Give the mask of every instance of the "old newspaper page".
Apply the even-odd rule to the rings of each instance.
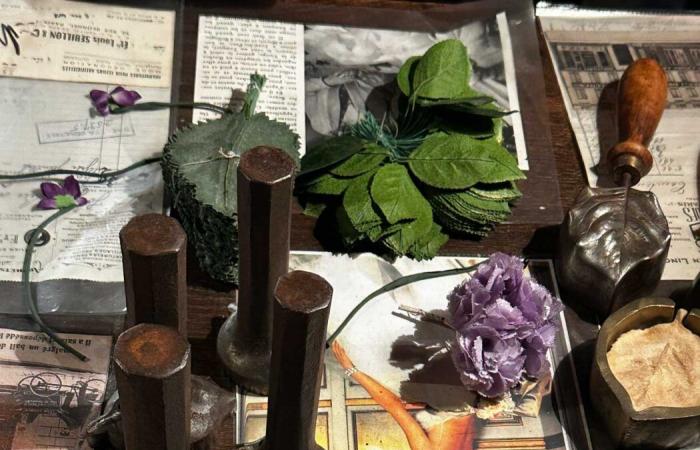
[[[653,15],[624,12],[604,12],[573,10],[552,7],[537,9],[567,110],[587,171],[588,180],[591,185],[610,186],[607,168],[599,164],[601,151],[606,151],[616,142],[615,83],[628,65],[637,58],[650,57],[658,60],[668,75],[668,104],[650,147],[655,160],[652,170],[635,188],[655,192],[668,221],[672,238],[670,250],[662,279],[669,280],[695,279],[700,263],[700,206],[698,200],[698,172],[700,153],[700,129],[698,122],[700,111],[700,16]]]
[[[0,5],[1,36],[0,43],[0,75],[27,78],[82,82],[94,82],[120,84],[131,86],[170,87],[172,67],[173,40],[175,12],[129,8],[108,5],[88,4],[62,0],[1,0]]]
[[[168,136],[169,111],[138,112],[102,117],[91,114],[87,94],[92,88],[107,90],[114,86],[50,81],[38,81],[15,78],[0,78],[0,135],[0,173],[17,174],[58,168],[83,170],[96,172],[121,169],[142,159],[158,155]],[[162,183],[159,165],[153,164],[132,172],[109,183],[82,185],[82,192],[89,202],[48,227],[49,241],[35,249],[32,268],[32,281],[67,278],[111,282],[122,280],[123,274],[118,235],[120,229],[133,215],[162,211]],[[38,191],[42,179],[2,182],[0,223],[0,281],[20,281],[27,234],[53,212],[35,208],[40,198]],[[140,93],[150,100],[170,101],[169,89],[139,88]]]
[[[0,45],[0,156],[0,174],[18,174],[55,169],[67,169],[97,172],[119,170],[144,159],[159,155],[168,137],[169,111],[137,112],[101,117],[92,108],[88,93],[94,89],[109,91],[121,84],[140,93],[144,101],[169,102],[174,39],[174,12],[116,7],[66,1],[0,0],[2,27]],[[90,183],[91,179],[78,177],[88,203],[48,227],[48,241],[34,249],[31,281],[76,279],[118,283],[123,277],[118,235],[120,229],[133,215],[162,211],[162,182],[158,164],[153,164],[106,183]],[[2,182],[0,220],[0,281],[20,281],[26,243],[31,231],[52,213],[36,208],[40,183],[44,181],[63,181],[58,177],[51,180],[39,179]]]
[[[0,447],[4,450],[21,450],[45,448],[72,450],[78,448],[86,424],[99,414],[105,391],[111,349],[111,336],[59,334],[89,358],[89,362],[82,362],[51,343],[43,333],[0,328],[0,430]]]
[[[312,24],[299,24],[226,17],[199,16],[195,101],[206,101],[221,105],[228,105],[233,89],[245,90],[251,73],[258,71],[269,78],[256,108],[287,124],[300,135],[302,155],[306,146],[312,146],[326,137],[338,134],[369,112],[381,120],[389,120],[397,96],[396,75],[404,61],[410,57],[424,53],[430,46],[444,39],[459,38],[468,47],[473,69],[471,82],[475,88],[492,96],[503,109],[515,112],[504,117],[503,143],[517,158],[520,169],[529,170],[528,159],[522,124],[508,21],[505,12],[494,16],[474,21],[453,30],[437,33]],[[210,112],[196,111],[192,118],[195,122],[214,117]]]
[[[288,124],[300,137],[302,155],[305,141],[304,130],[304,60],[303,25],[297,24],[228,17],[200,16],[198,32],[196,74],[194,101],[207,102],[220,105],[228,104],[234,90],[245,91],[250,79],[250,75],[256,72],[265,76],[267,80],[255,110],[265,112],[269,117]],[[193,115],[193,122],[214,118],[216,113],[196,109]]]

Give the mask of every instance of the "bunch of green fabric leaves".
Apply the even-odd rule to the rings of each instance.
[[[301,170],[296,183],[297,194],[307,214],[319,217],[318,226],[333,229],[342,249],[349,251],[369,248],[392,256],[408,255],[417,259],[432,258],[451,235],[485,236],[495,224],[503,221],[510,215],[510,203],[522,196],[513,181],[525,178],[515,159],[502,145],[502,117],[508,113],[500,110],[492,98],[478,93],[469,86],[471,67],[466,48],[460,40],[450,39],[435,44],[422,56],[411,57],[402,66],[397,76],[400,93],[398,117],[380,122],[369,113],[340,136],[331,138],[310,149],[301,161]]]
[[[298,161],[299,138],[286,124],[270,119],[263,113],[255,113],[256,102],[266,80],[263,76],[256,74],[251,76],[241,111],[235,111],[231,105],[229,111],[218,119],[197,124],[175,132],[164,149],[162,164],[164,182],[172,197],[172,203],[194,249],[201,267],[214,279],[234,283],[238,281],[237,194],[237,169],[241,154],[257,146],[267,146],[280,148]]]

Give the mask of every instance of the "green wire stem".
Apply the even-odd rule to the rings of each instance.
[[[89,360],[86,356],[71,346],[54,332],[49,326],[44,323],[39,314],[38,307],[32,294],[30,279],[32,256],[37,242],[42,233],[49,224],[76,208],[78,204],[69,207],[60,209],[50,216],[34,229],[25,251],[22,275],[23,299],[30,312],[32,319],[47,336],[66,351],[83,361]],[[139,161],[122,169],[111,171],[92,172],[86,171],[57,169],[19,174],[0,174],[0,180],[21,180],[44,177],[72,175],[98,179],[91,183],[102,183],[141,167],[161,161],[162,157],[154,157]],[[131,111],[151,111],[168,108],[187,107],[203,109],[222,114],[230,113],[229,109],[206,103],[176,103],[154,102],[144,102],[130,106],[117,108],[110,113],[115,114],[121,114]]]
[[[54,332],[51,328],[44,323],[39,314],[38,308],[31,291],[30,277],[31,265],[34,247],[42,233],[49,224],[76,208],[79,205],[74,205],[66,208],[60,209],[45,220],[35,229],[27,245],[24,258],[22,275],[23,295],[24,301],[28,308],[32,318],[44,333],[53,341],[64,349],[78,358],[82,361],[88,361],[87,357],[71,346]]]
[[[161,161],[162,157],[154,157],[139,161],[122,169],[111,171],[92,172],[76,170],[66,170],[60,169],[50,170],[20,174],[0,174],[0,180],[17,180],[64,175],[73,175],[87,177],[98,178],[97,182],[104,182],[140,167],[159,162]]]
[[[130,106],[118,107],[110,111],[111,114],[121,114],[132,111],[152,111],[164,109],[169,109],[183,107],[208,110],[217,113],[222,114],[231,113],[229,109],[208,103],[198,102],[180,102],[176,103],[162,102],[141,102]]]
[[[348,315],[344,320],[325,342],[328,348],[339,335],[342,331],[349,323],[356,314],[370,301],[374,298],[384,293],[389,292],[398,288],[414,282],[430,279],[454,275],[471,272],[477,269],[480,264],[475,264],[470,266],[461,268],[438,271],[433,271],[425,272],[404,276],[396,279],[376,290],[363,299]]]

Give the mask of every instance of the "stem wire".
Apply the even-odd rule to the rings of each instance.
[[[69,344],[44,323],[40,316],[37,304],[32,294],[30,279],[32,258],[35,246],[46,227],[57,219],[75,209],[79,205],[73,205],[68,207],[60,209],[43,221],[33,231],[25,250],[22,273],[23,299],[25,304],[28,308],[32,319],[47,336],[66,351],[72,354],[82,361],[88,361],[88,357],[83,354]],[[21,180],[62,175],[73,175],[97,179],[90,183],[100,183],[107,182],[123,174],[138,168],[161,161],[162,157],[152,157],[137,162],[119,170],[94,172],[78,170],[69,170],[58,169],[19,174],[0,174],[0,180]],[[204,109],[223,114],[231,112],[227,109],[206,103],[176,103],[154,102],[145,102],[130,106],[117,108],[110,113],[115,114],[121,114],[131,111],[150,111],[167,108],[188,107]]]
[[[328,348],[332,343],[340,334],[358,312],[368,303],[373,299],[381,294],[389,292],[398,288],[414,282],[430,279],[454,275],[471,272],[477,269],[480,264],[475,264],[470,266],[447,270],[423,272],[404,276],[390,282],[378,289],[374,291],[358,303],[338,327],[325,342]]]
[[[89,360],[86,356],[71,346],[54,332],[51,328],[44,323],[39,314],[38,307],[32,294],[30,280],[31,265],[33,253],[35,246],[46,227],[51,223],[74,209],[79,205],[72,206],[60,209],[42,222],[39,226],[35,228],[29,241],[26,248],[23,264],[22,276],[23,294],[24,301],[28,308],[32,318],[42,331],[52,340],[68,352],[79,358],[82,362]]]
[[[65,169],[58,169],[19,174],[0,174],[0,180],[19,180],[64,175],[74,175],[84,177],[98,178],[93,183],[99,183],[108,181],[114,178],[137,168],[151,164],[156,163],[161,161],[162,157],[154,157],[139,161],[122,169],[111,171],[90,172],[86,171]]]

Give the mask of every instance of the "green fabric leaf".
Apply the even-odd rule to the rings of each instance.
[[[490,183],[495,183],[526,178],[518,167],[515,159],[499,144],[491,139],[479,140],[463,135],[447,135],[440,133],[436,133],[427,138],[409,157],[408,163],[412,173],[423,182],[434,187],[446,189],[464,189],[474,185],[479,182]]]
[[[315,179],[313,183],[303,187],[303,194],[334,195],[341,195],[350,184],[354,178],[344,178],[336,177],[329,173],[327,173]]]
[[[517,111],[504,111],[492,105],[473,105],[466,103],[458,104],[445,106],[446,109],[463,114],[468,114],[496,118],[504,117]]]
[[[426,195],[427,198],[434,211],[438,211],[451,218],[455,221],[466,219],[470,221],[485,225],[501,222],[509,216],[510,211],[507,202],[496,202],[480,200],[464,192],[458,192],[442,193],[436,190]],[[489,209],[477,207],[486,205]]]
[[[214,279],[226,282],[238,282],[237,204],[237,170],[240,157],[243,153],[256,146],[267,146],[280,148],[298,162],[298,137],[286,124],[272,120],[262,113],[253,114],[248,120],[243,112],[233,112],[218,119],[198,124],[175,132],[165,147],[163,153],[162,166],[165,185],[172,194],[173,207],[178,211],[179,217],[201,267]]]
[[[434,126],[436,130],[449,134],[463,134],[478,139],[485,139],[498,136],[500,133],[502,119],[476,115],[456,114],[452,114],[448,112],[447,114],[441,114],[436,122]]]
[[[351,135],[344,135],[342,136],[330,138],[307,150],[301,161],[301,170],[297,177],[303,177],[315,171],[329,167],[342,161],[363,150],[365,146],[366,142],[361,139]]]
[[[439,114],[450,114],[462,116],[466,114],[473,116],[482,116],[494,118],[499,118],[513,113],[516,111],[504,111],[488,97],[479,96],[475,91],[473,98],[445,99],[436,99],[420,98],[415,101],[420,106],[426,108],[432,108],[438,111]]]
[[[421,202],[424,198],[413,182],[406,168],[402,164],[392,163],[380,168],[376,173],[371,184],[371,196],[388,222],[393,224],[403,220],[416,218],[423,213],[422,209],[428,205]]]
[[[298,161],[298,137],[286,124],[269,119],[264,113],[258,113],[246,120],[244,113],[232,113],[215,120],[192,126],[176,133],[164,152],[164,163],[170,165],[177,170],[177,175],[182,177],[194,187],[196,200],[213,208],[223,214],[230,215],[235,213],[237,208],[237,191],[236,174],[240,156],[249,149],[262,145],[280,148]]]
[[[436,256],[440,248],[449,240],[449,236],[442,232],[440,226],[434,223],[433,223],[430,231],[418,239],[411,247],[409,251],[412,257],[418,260],[430,259]]]
[[[517,199],[523,196],[521,192],[513,182],[504,182],[506,183],[487,184],[479,183],[469,188],[469,193],[476,197],[481,198],[486,200],[505,201],[509,202]]]
[[[454,98],[428,98],[420,97],[416,98],[416,103],[421,106],[430,107],[434,106],[457,105],[466,104],[474,106],[481,106],[493,103],[494,99],[489,96],[483,95],[469,87],[468,90],[468,95]]]
[[[375,144],[368,144],[362,151],[351,156],[346,160],[331,169],[330,172],[335,175],[342,177],[354,177],[360,175],[378,167],[382,162],[386,160],[389,155],[388,149]]]
[[[313,198],[308,198],[303,201],[304,208],[303,213],[308,216],[318,218],[321,214],[326,208],[328,204],[328,200],[317,199]]]
[[[371,194],[372,198],[389,224],[394,224],[404,221],[408,221],[394,233],[382,240],[389,248],[398,254],[406,254],[411,246],[420,238],[431,230],[433,221],[430,205],[415,185],[404,165],[393,163],[384,166],[378,170],[371,182]]]
[[[469,81],[471,74],[471,67],[466,48],[462,42],[456,39],[449,39],[437,43],[427,50],[417,63],[411,82],[411,97],[415,99],[419,98],[438,99],[464,97],[469,90]]]
[[[345,247],[352,248],[366,236],[354,228],[349,218],[345,209],[341,206],[336,208],[336,220],[339,233],[343,242],[342,242]]]
[[[370,186],[376,171],[372,171],[364,174],[354,179],[345,192],[343,196],[343,206],[351,223],[356,230],[363,233],[373,230],[373,234],[379,232],[373,229],[381,227],[382,221],[381,216],[375,211],[370,192]]]
[[[396,79],[399,87],[401,91],[405,96],[409,97],[411,93],[412,80],[417,64],[421,58],[420,56],[412,56],[404,62],[399,71]]]
[[[430,232],[433,224],[433,217],[431,208],[429,203],[423,199],[425,206],[420,209],[420,213],[416,219],[409,222],[398,228],[396,232],[384,238],[382,242],[389,248],[397,254],[402,255],[409,253],[412,246],[426,234]]]
[[[493,228],[492,224],[483,224],[472,221],[464,217],[459,217],[448,211],[440,210],[434,210],[434,214],[436,222],[443,226],[447,230],[451,233],[459,235],[465,234],[480,237],[485,237]]]

